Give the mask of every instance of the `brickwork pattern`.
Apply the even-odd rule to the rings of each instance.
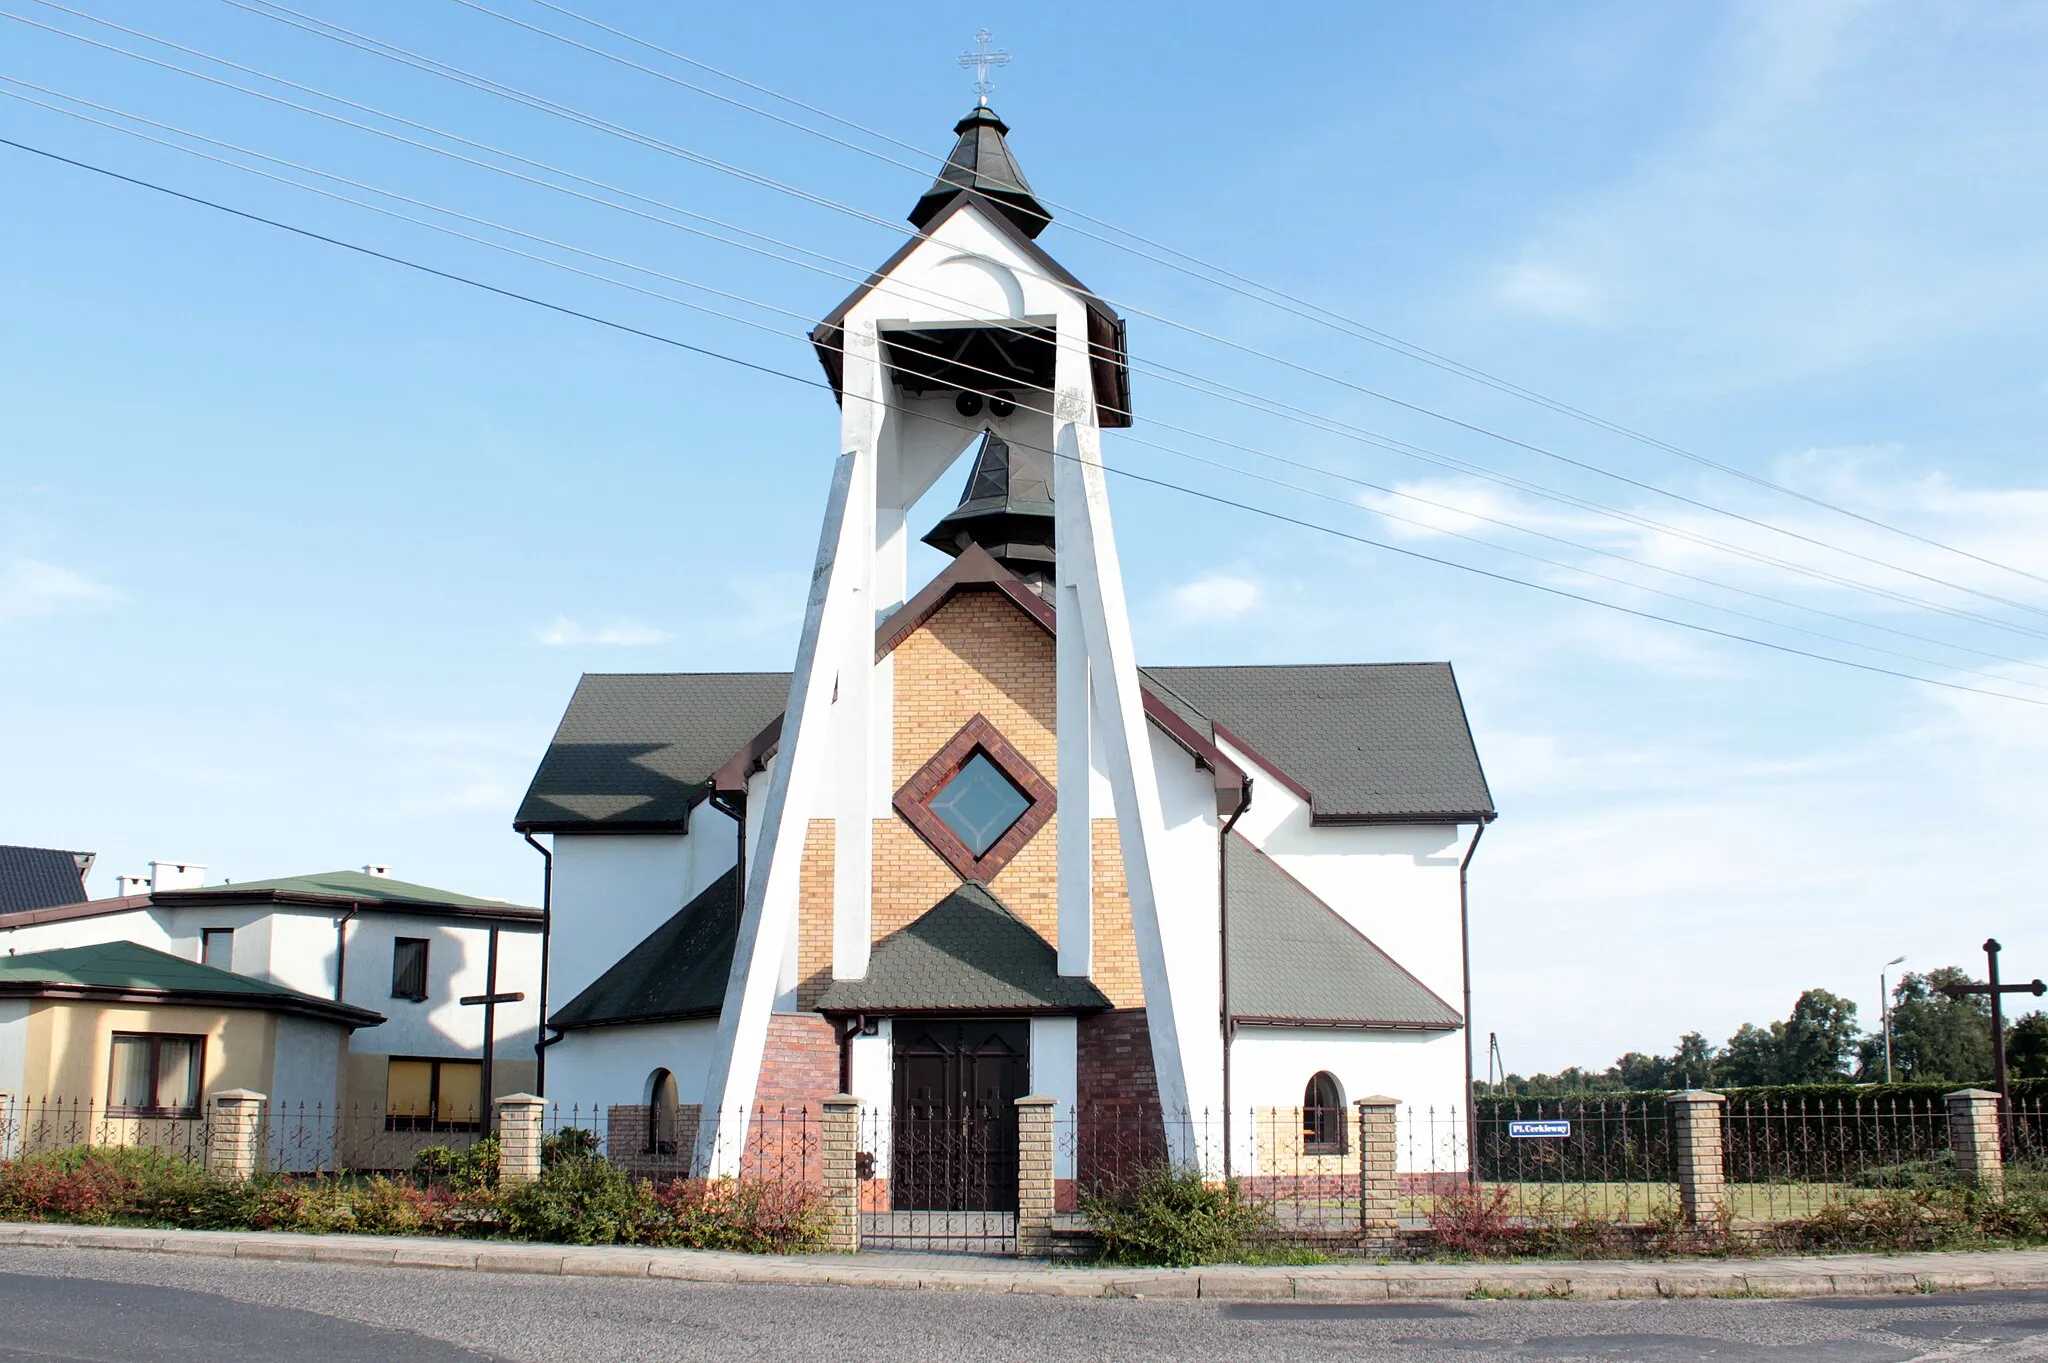
[[[1968,1185],[1995,1193],[2003,1188],[2003,1161],[1999,1114],[1999,1094],[1985,1090],[1969,1089],[1946,1095],[1950,1146],[1960,1174]]]
[[[859,1100],[840,1093],[823,1099],[820,1144],[820,1166],[826,1211],[829,1221],[826,1249],[851,1254],[860,1248],[859,1179],[857,1169],[857,1154],[859,1138]]]
[[[263,1146],[262,1131],[265,1095],[247,1090],[226,1090],[212,1094],[209,1101],[210,1119],[207,1135],[206,1165],[210,1171],[237,1179],[246,1179],[256,1172]]]
[[[897,647],[893,655],[895,683],[893,777],[891,788],[900,788],[974,716],[980,712],[1049,782],[1058,783],[1054,733],[1056,709],[1054,640],[1016,604],[994,590],[960,592]]]
[[[1123,1009],[1081,1018],[1077,1030],[1077,1085],[1079,1102],[1084,1114],[1093,1109],[1122,1108],[1157,1111],[1159,1100],[1145,1009]]]
[[[1314,1179],[1355,1176],[1360,1172],[1361,1148],[1353,1133],[1347,1133],[1346,1148],[1338,1153],[1309,1153],[1306,1147],[1306,1112],[1302,1107],[1260,1106],[1251,1110],[1254,1175],[1283,1175]]]
[[[1725,1096],[1705,1091],[1688,1091],[1668,1099],[1672,1136],[1672,1155],[1683,1220],[1691,1227],[1716,1227],[1726,1219],[1727,1211],[1723,1119]]]
[[[1091,847],[1093,898],[1092,982],[1119,1008],[1142,1008],[1145,1002],[1118,826],[1114,819],[1097,819],[1092,822]]]
[[[1052,1246],[1052,1225],[1056,1193],[1054,1174],[1054,1098],[1038,1094],[1017,1099],[1018,1125],[1018,1213],[1016,1227],[1017,1254],[1021,1257],[1043,1258],[1049,1256]]]
[[[499,1162],[499,1181],[501,1186],[514,1186],[533,1182],[540,1177],[543,1112],[545,1100],[531,1093],[500,1096],[495,1102],[497,1131],[500,1145]]]
[[[874,903],[872,937],[877,941],[920,917],[959,886],[962,878],[901,818],[895,817],[874,822]],[[989,883],[992,891],[1011,911],[1050,944],[1057,947],[1057,818],[1056,814]]]
[[[798,1007],[810,1009],[832,981],[836,850],[835,840],[836,820],[812,819],[807,826],[799,878],[798,935]]]
[[[610,1161],[635,1178],[671,1179],[690,1175],[701,1118],[700,1104],[678,1104],[675,1136],[668,1151],[654,1150],[650,1135],[652,1107],[646,1104],[612,1105],[606,1110],[605,1151]]]
[[[819,1102],[839,1091],[839,1048],[833,1025],[817,1014],[776,1014],[772,1015],[756,1095],[756,1108],[764,1111],[779,1108],[816,1110]]]
[[[1397,1245],[1400,1227],[1400,1189],[1397,1168],[1397,1098],[1376,1095],[1357,1100],[1356,1144],[1359,1152],[1361,1231],[1368,1249],[1390,1249]]]

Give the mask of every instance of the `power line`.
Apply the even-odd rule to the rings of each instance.
[[[808,320],[794,311],[463,212],[0,74],[0,80],[138,123],[490,229],[797,320]],[[776,337],[801,342],[808,338],[477,236],[260,169],[12,91],[0,90],[8,97],[301,190],[729,321],[763,330]],[[1852,647],[2030,687],[2034,685],[1980,669],[1965,667],[1793,624],[1607,574],[1373,507],[1381,517],[1549,566],[1758,623]],[[2043,665],[1855,619],[1636,559],[1382,485],[1346,478],[1361,487],[1575,549],[1790,608],[1838,619],[1857,627],[1882,629],[1943,647],[2033,668]],[[1132,444],[1358,510],[1358,502],[1199,456],[1180,448],[1126,436]],[[1326,471],[1249,447],[1237,446],[1252,454],[1318,474]],[[964,367],[986,376],[992,386],[1014,382],[1007,376],[963,362]],[[1050,416],[1050,410],[1022,404],[1023,409]]]
[[[1736,642],[1879,675],[2033,705],[2048,706],[2047,701],[1945,681],[1803,649],[1650,612],[1381,541],[1208,492],[1098,463],[1105,472],[1216,504],[1386,551],[1551,595]],[[1,136],[0,143],[21,151],[252,222],[509,299],[820,391],[833,392],[830,385],[668,336],[241,209]],[[1035,452],[1076,462],[1081,458],[1040,447]],[[928,420],[941,420],[928,414],[907,412]]]
[[[1632,477],[1604,467],[1301,364],[1133,305],[1090,293],[1104,303],[1410,411],[1608,479],[1810,545],[1977,598],[2048,618],[2048,610],[1901,565]],[[861,210],[566,106],[450,64],[266,0],[261,10],[235,0],[224,1],[248,12],[586,126],[892,230],[902,229]],[[210,60],[219,59],[50,0],[36,0],[42,5]],[[615,55],[599,54],[664,79],[674,79]],[[1894,598],[1932,609],[1943,609],[1923,600],[1894,594]],[[1842,585],[1864,586],[1838,577]],[[551,35],[578,47],[574,40]]]
[[[1548,489],[1533,483],[1433,452],[1420,447],[1304,412],[1303,410],[1195,376],[1184,376],[1181,371],[1156,366],[1136,367],[1139,372],[1157,377],[1166,377],[1167,381],[1184,387],[1192,387],[1208,393],[1211,396],[1223,396],[1225,399],[1272,415],[1282,416],[1340,436],[1501,484],[1540,497],[1610,517],[1644,529],[1652,530],[1753,561],[1857,591],[1866,591],[1902,604],[1950,615],[1951,617],[2033,638],[2048,638],[2038,631],[1871,583],[1868,583],[1752,550],[1698,532],[1684,529],[1640,514],[1606,506],[1575,495]],[[738,249],[747,250],[790,265],[832,275],[832,271],[741,243],[687,225],[676,223],[621,205],[222,79],[51,26],[0,10],[2,15],[44,30],[172,71],[415,147],[455,159],[473,166],[513,176],[515,178],[592,202],[634,214]],[[38,0],[47,6],[167,47],[457,142],[545,170],[552,173],[607,189],[741,234],[829,262],[836,258],[487,145],[45,0]],[[823,203],[805,192],[786,187],[659,140],[622,128],[460,71],[458,68],[446,68],[457,73],[448,78],[554,113],[652,147]],[[1865,560],[1882,567],[1926,579],[1957,590],[2046,616],[2048,613],[1827,544],[1780,529],[1779,532],[1807,540],[1822,548],[1833,548],[1842,553]],[[1159,422],[1154,423],[1195,437],[1234,447],[1262,458],[1278,458],[1253,448],[1233,443],[1206,432]],[[1777,529],[1765,523],[1670,493],[1663,493],[1701,508],[1751,523],[1765,529]],[[402,58],[393,57],[393,60],[403,60],[405,64],[429,71],[430,74],[445,74],[433,67],[444,67],[431,59],[417,57],[408,53]],[[900,230],[885,221],[841,205],[832,205],[871,222],[879,223],[893,231]],[[1361,486],[1375,486],[1328,469],[1316,469],[1322,475],[1359,483]],[[389,55],[353,42],[349,44],[381,56]],[[1651,491],[1661,491],[1652,485],[1637,483],[1636,485]],[[1552,455],[1569,463],[1581,463],[1567,456]],[[861,275],[838,276],[849,280],[863,278]],[[1866,623],[1866,628],[1886,629],[1887,627]],[[932,290],[920,289],[921,292],[932,293],[934,297],[945,297],[937,294]],[[1520,443],[1511,437],[1500,437],[1510,443]],[[858,268],[840,260],[849,269]],[[912,234],[929,240],[924,233]],[[2003,659],[2003,655],[1981,654]],[[319,36],[331,37],[332,35],[320,33]],[[995,325],[1010,325],[999,321]],[[1634,480],[1622,478],[1625,482],[1634,482]],[[1443,418],[1456,422],[1455,418]],[[307,29],[308,33],[319,30]],[[1237,345],[1234,341],[1225,344]],[[1593,466],[1580,464],[1591,469]],[[1960,648],[1960,645],[1946,645]],[[1264,354],[1253,350],[1254,354]],[[1620,478],[1620,475],[1607,475]],[[1196,332],[1206,336],[1208,333]],[[1890,631],[1895,633],[1903,633],[1901,631]],[[1407,494],[1394,494],[1407,495]]]
[[[1093,215],[1040,194],[1041,203],[1188,262],[1184,266],[1095,233],[1070,230],[1226,290],[1579,421],[1777,493],[1932,547],[2046,584],[2047,577],[1944,542],[1788,486],[1726,462],[1703,455],[1469,365]],[[534,33],[577,48],[913,173],[920,173],[917,166],[739,100],[469,0],[453,2]],[[695,67],[943,165],[946,158],[721,69],[548,0],[532,0],[537,5],[651,51]],[[259,4],[297,14],[275,0],[258,0]],[[239,8],[260,12],[239,0],[225,0]],[[1224,276],[1221,280],[1188,267]]]

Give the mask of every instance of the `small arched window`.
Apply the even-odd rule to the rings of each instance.
[[[676,1153],[679,1113],[678,1087],[674,1075],[665,1068],[658,1068],[649,1078],[649,1096],[648,1153],[663,1156],[672,1156]]]
[[[1303,1150],[1310,1154],[1344,1154],[1347,1148],[1347,1127],[1342,1090],[1336,1078],[1328,1072],[1317,1072],[1306,1084],[1303,1101]]]

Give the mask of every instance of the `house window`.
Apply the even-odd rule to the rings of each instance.
[[[207,928],[202,930],[202,944],[201,963],[206,966],[222,970],[232,970],[232,951],[234,932],[233,928]]]
[[[1309,1154],[1344,1154],[1347,1147],[1345,1113],[1342,1091],[1335,1077],[1327,1072],[1318,1072],[1308,1081],[1303,1098],[1303,1150]]]
[[[112,1040],[108,1101],[109,1115],[135,1117],[193,1117],[199,1113],[205,1038],[198,1036],[163,1034],[115,1033]]]
[[[422,1001],[427,998],[428,939],[395,938],[394,948],[391,994],[393,998]]]
[[[460,1131],[481,1129],[482,1069],[480,1062],[402,1059],[391,1059],[387,1073],[386,1129],[394,1131]]]
[[[893,802],[899,814],[964,878],[987,881],[1014,857],[1054,813],[1056,798],[1051,784],[982,716],[977,714],[897,792]]]

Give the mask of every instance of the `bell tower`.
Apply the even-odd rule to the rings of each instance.
[[[894,656],[877,656],[877,629],[913,595],[907,576],[911,507],[973,451],[962,500],[923,539],[951,556],[979,545],[1053,608],[1056,662],[1058,973],[1087,977],[1093,968],[1094,821],[1116,822],[1160,1099],[1168,1111],[1216,1105],[1205,1077],[1221,1069],[1215,989],[1189,985],[1195,971],[1169,974],[1154,873],[1163,843],[1163,816],[1102,466],[1101,430],[1131,425],[1123,320],[1037,243],[1052,217],[1031,189],[985,99],[954,127],[958,139],[943,169],[908,214],[916,233],[816,327],[811,338],[840,403],[840,433],[788,701],[765,798],[749,811],[744,908],[705,1095],[698,1167],[730,1173],[743,1143],[735,1114],[752,1103],[774,1011],[791,1007],[801,860],[822,819],[832,826],[831,975],[840,981],[866,976],[874,918],[872,821],[891,816]]]

